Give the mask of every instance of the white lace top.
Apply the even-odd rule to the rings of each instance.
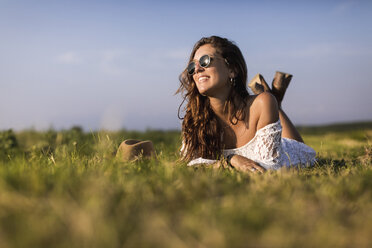
[[[250,159],[258,163],[266,169],[278,169],[283,166],[287,166],[288,167],[296,165],[312,165],[315,161],[316,152],[310,147],[298,141],[281,137],[282,128],[279,120],[277,122],[269,124],[257,131],[253,139],[246,144],[238,148],[232,149],[227,149],[223,150],[223,155],[226,156],[233,154],[241,155]],[[216,162],[216,160],[198,158],[188,162],[188,167],[196,164],[210,164]]]

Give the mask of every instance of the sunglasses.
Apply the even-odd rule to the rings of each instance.
[[[202,56],[201,56],[198,62],[201,67],[206,68],[209,66],[213,58],[208,55],[204,55]],[[189,75],[193,75],[195,72],[196,63],[193,61],[187,66],[187,70]]]

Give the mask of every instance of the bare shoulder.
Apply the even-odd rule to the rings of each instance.
[[[256,96],[251,105],[252,109],[256,114],[258,116],[257,129],[259,129],[271,123],[278,121],[279,117],[279,111],[277,102],[275,98],[271,93],[267,92],[264,92]]]
[[[272,104],[276,103],[276,99],[275,98],[271,93],[267,92],[264,92],[260,94],[255,97],[253,104],[265,105]]]

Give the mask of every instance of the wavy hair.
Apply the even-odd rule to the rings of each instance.
[[[200,94],[192,77],[186,69],[179,75],[180,86],[176,93],[181,93],[183,100],[178,109],[178,118],[183,119],[182,126],[182,133],[183,145],[181,149],[182,160],[190,160],[200,157],[212,159],[217,159],[221,156],[222,148],[221,136],[223,129],[210,105],[209,98]],[[249,94],[246,88],[247,72],[247,67],[243,56],[239,48],[230,40],[216,36],[201,38],[194,46],[189,59],[188,64],[192,61],[197,50],[202,46],[208,44],[213,46],[218,54],[224,58],[228,67],[236,74],[227,100],[225,104],[225,111],[228,111],[229,121],[235,125],[240,120],[244,120],[246,116],[247,102],[247,98]],[[180,110],[184,102],[186,102],[185,113],[183,118],[180,117]]]

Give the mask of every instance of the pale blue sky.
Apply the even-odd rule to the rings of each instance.
[[[362,120],[372,120],[372,1],[156,1],[34,1],[0,0],[0,129],[12,128],[17,130],[32,127],[39,129],[53,127],[58,129],[80,124],[85,130],[126,128],[143,130],[147,128],[160,129],[180,129],[177,110],[182,98],[173,95],[179,86],[178,76],[186,65],[188,56],[195,42],[204,36],[217,35],[229,38],[237,43],[246,59],[249,79],[259,72],[270,83],[276,70],[288,72],[294,75],[282,105],[295,124],[318,124]]]

